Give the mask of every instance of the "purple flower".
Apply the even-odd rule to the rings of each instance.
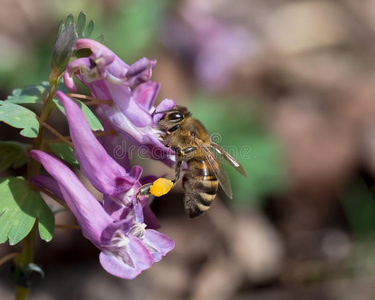
[[[61,92],[56,92],[57,96],[64,105],[74,147],[75,155],[81,166],[81,170],[97,190],[103,193],[104,197],[103,203],[98,202],[87,190],[72,171],[59,160],[41,151],[33,150],[30,154],[33,158],[40,162],[52,177],[37,176],[34,180],[34,184],[48,189],[57,195],[61,195],[81,226],[83,235],[101,250],[100,261],[104,269],[116,276],[129,279],[135,278],[139,273],[148,268],[174,248],[174,242],[166,236],[152,229],[148,229],[158,222],[143,199],[137,204],[135,193],[141,185],[139,181],[142,171],[141,167],[135,166],[128,172],[111,157],[107,153],[91,131],[82,112],[74,102]],[[145,223],[143,211],[151,218]]]
[[[247,62],[257,57],[261,50],[259,42],[251,31],[240,25],[215,15],[208,7],[196,4],[200,2],[190,1],[185,1],[183,4],[183,9],[179,10],[179,18],[171,19],[166,25],[163,31],[163,41],[167,47],[178,54],[183,55],[182,59],[188,62],[193,69],[198,81],[203,87],[217,90],[222,89],[228,85],[233,79],[237,68]]]
[[[76,42],[75,49],[77,50],[85,48],[89,48],[92,52],[92,56],[77,59],[71,62],[66,69],[64,76],[65,85],[71,90],[76,90],[73,75],[74,75],[89,88],[93,96],[99,99],[114,101],[107,104],[101,104],[98,106],[97,113],[100,118],[104,120],[113,128],[134,145],[143,146],[147,146],[148,154],[152,158],[161,159],[155,155],[154,148],[165,154],[164,157],[171,158],[173,153],[161,143],[159,138],[160,132],[156,127],[157,123],[153,113],[156,111],[167,110],[175,106],[175,101],[168,99],[164,99],[156,109],[153,107],[160,85],[154,82],[149,81],[152,74],[152,69],[156,66],[156,61],[145,58],[140,59],[130,66],[117,57],[113,52],[103,45],[93,40],[87,39],[80,39]]]

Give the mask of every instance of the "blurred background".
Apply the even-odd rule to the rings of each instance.
[[[39,241],[35,261],[45,270],[46,278],[35,277],[31,299],[151,299],[286,299],[375,299],[375,59],[375,0],[300,0],[178,0],[132,0],[59,1],[55,0],[2,0],[0,14],[0,99],[6,99],[13,89],[48,80],[50,55],[60,21],[72,12],[76,17],[83,10],[89,19],[94,19],[97,36],[104,32],[104,43],[126,62],[131,63],[144,56],[158,60],[152,80],[162,83],[158,99],[170,98],[187,107],[205,124],[213,139],[239,160],[247,171],[248,179],[228,168],[234,195],[232,201],[220,192],[208,213],[196,219],[189,220],[183,209],[183,190],[180,185],[166,196],[155,200],[152,206],[162,225],[161,230],[175,240],[177,247],[161,261],[132,281],[121,280],[108,274],[100,267],[97,249],[77,232],[56,229],[55,237],[49,244]],[[0,299],[14,299],[8,263],[0,268]],[[173,173],[158,162],[143,160],[139,163],[151,174]],[[19,132],[2,124],[0,135],[2,140],[14,139]],[[56,223],[73,224],[74,220],[69,213],[59,213]],[[6,244],[0,246],[0,257],[13,250]],[[25,169],[8,171],[5,175],[21,174]],[[65,122],[61,116],[53,121],[61,125]]]

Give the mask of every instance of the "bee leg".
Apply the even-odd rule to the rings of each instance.
[[[181,160],[177,161],[177,163],[175,169],[175,178],[176,179],[172,180],[173,185],[174,184],[178,181],[180,176],[180,172],[182,160]]]
[[[181,152],[181,149],[178,147],[171,147],[172,150],[178,154],[182,153]]]
[[[180,157],[180,160],[178,160],[175,169],[175,179],[173,180],[172,181],[174,185],[179,179],[181,167],[182,160],[181,157],[182,157],[186,154],[196,150],[197,148],[193,146],[191,147],[189,147],[182,150],[180,148],[176,147],[172,147],[172,150],[176,152]]]
[[[174,125],[174,126],[170,128],[166,131],[167,135],[169,135],[174,132],[178,129],[180,128],[181,124],[178,124]]]
[[[189,147],[182,150],[180,150],[181,154],[186,155],[186,154],[194,151],[198,149],[194,146],[191,147]]]
[[[154,183],[148,183],[143,185],[142,185],[138,190],[136,194],[137,205],[139,201],[139,196],[147,196],[151,195],[150,193],[150,189],[153,184]]]

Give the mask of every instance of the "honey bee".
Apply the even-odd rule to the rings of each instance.
[[[164,145],[171,148],[176,154],[175,178],[172,181],[174,185],[180,178],[181,165],[184,160],[187,164],[187,171],[183,178],[183,187],[185,191],[184,206],[190,218],[193,218],[201,215],[207,211],[215,198],[219,185],[230,198],[232,198],[232,193],[230,181],[227,173],[215,157],[212,151],[214,151],[222,157],[243,176],[247,177],[246,172],[237,160],[222,148],[218,145],[212,142],[208,133],[203,124],[198,120],[193,117],[186,107],[176,106],[170,110],[156,113],[165,113],[158,123],[158,127],[163,133],[161,139]],[[149,191],[150,185],[144,185],[138,193],[145,196]]]

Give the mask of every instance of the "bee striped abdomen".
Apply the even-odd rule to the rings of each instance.
[[[218,187],[218,181],[216,177],[210,168],[207,162],[203,158],[200,157],[191,159],[187,162],[189,171],[185,175],[183,179],[183,185],[186,192],[184,200],[185,209],[188,213],[190,218],[196,217],[203,214],[206,210],[207,211],[215,198]]]

